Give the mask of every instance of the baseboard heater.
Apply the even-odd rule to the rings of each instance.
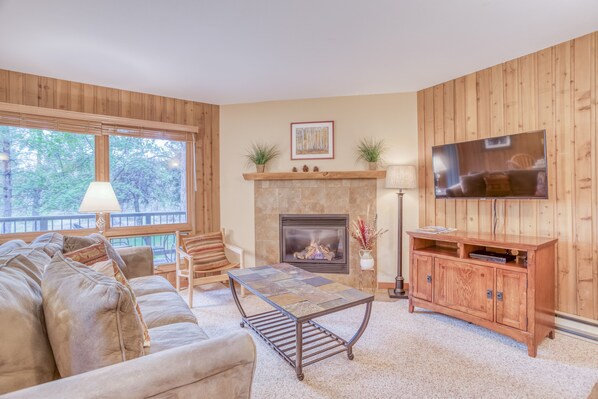
[[[555,326],[558,331],[581,338],[593,341],[598,342],[598,321],[557,311],[556,313]]]

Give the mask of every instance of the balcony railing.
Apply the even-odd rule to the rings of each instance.
[[[95,228],[95,215],[91,214],[74,214],[70,215],[50,216],[4,217],[0,217],[0,234],[21,233],[50,231],[63,230],[71,230]],[[111,226],[116,227],[125,227],[164,224],[187,223],[187,216],[185,211],[175,211],[173,212],[154,212],[132,213],[123,213],[111,214]]]

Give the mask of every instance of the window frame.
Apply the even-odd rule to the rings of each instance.
[[[95,181],[110,181],[110,162],[109,139],[110,135],[126,135],[142,138],[156,138],[186,142],[187,223],[118,227],[111,227],[109,213],[105,213],[106,227],[104,234],[108,239],[118,237],[166,234],[178,231],[196,231],[195,220],[195,205],[197,193],[196,160],[196,138],[199,130],[198,126],[185,125],[77,112],[14,104],[0,103],[0,125],[23,127],[23,128],[44,129],[73,134],[87,133],[95,135]],[[56,230],[35,232],[0,234],[0,243],[15,239],[30,241],[43,234],[50,232],[79,236],[94,233],[98,229],[79,229],[75,230]]]

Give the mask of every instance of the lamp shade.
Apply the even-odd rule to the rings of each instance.
[[[116,197],[114,190],[109,182],[91,182],[81,204],[78,212],[87,213],[110,212],[120,212],[121,208]]]
[[[416,170],[415,166],[411,165],[392,165],[387,167],[386,174],[385,187],[388,188],[403,189],[407,189],[416,188]]]

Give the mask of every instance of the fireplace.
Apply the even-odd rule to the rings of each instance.
[[[326,273],[349,274],[348,215],[328,214],[280,214],[280,229],[280,261],[292,264],[305,270],[318,273]]]

